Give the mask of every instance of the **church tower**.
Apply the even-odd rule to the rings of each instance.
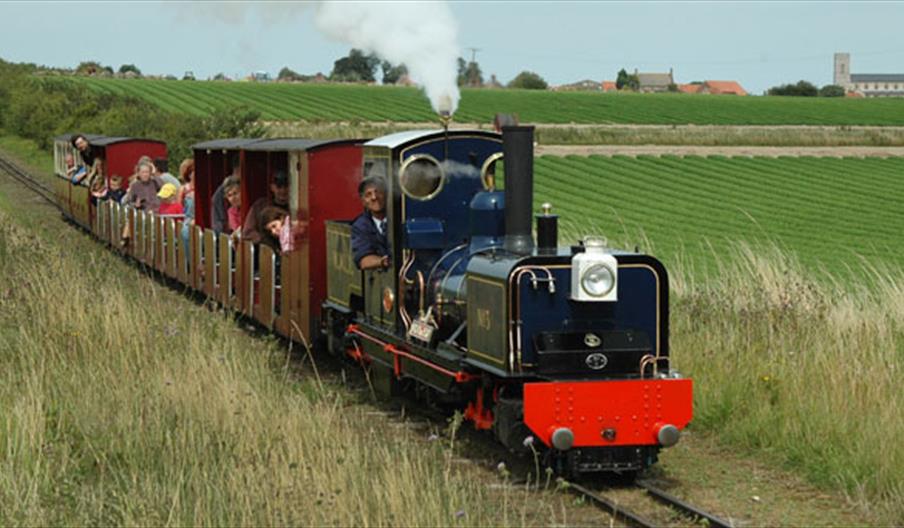
[[[850,63],[850,53],[834,53],[834,84],[841,86],[847,89],[851,82]]]

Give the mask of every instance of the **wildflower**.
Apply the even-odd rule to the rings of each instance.
[[[506,471],[507,467],[504,461],[503,462],[499,462],[499,463],[497,466],[497,471],[502,472]]]
[[[526,436],[523,441],[523,446],[525,447],[529,447],[533,446],[535,440],[533,436],[531,435]]]
[[[455,517],[456,519],[460,519],[466,516],[466,512],[463,510],[459,510],[455,512]]]
[[[433,442],[439,439],[439,437],[437,434],[433,433],[432,433],[427,437],[427,441],[429,442]]]

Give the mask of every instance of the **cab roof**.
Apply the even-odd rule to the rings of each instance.
[[[436,129],[434,130],[414,130],[395,133],[379,137],[365,143],[364,147],[382,147],[390,149],[394,149],[413,142],[444,137],[479,136],[490,138],[502,138],[499,134],[490,131],[471,129],[458,129],[450,130]]]

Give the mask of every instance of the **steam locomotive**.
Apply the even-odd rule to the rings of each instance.
[[[63,157],[72,152],[66,137],[56,139],[58,195],[70,218],[117,248],[123,225],[130,224],[135,238],[125,251],[134,259],[289,338],[348,357],[369,369],[372,382],[381,393],[394,394],[410,389],[461,412],[477,429],[489,431],[511,451],[540,451],[549,466],[568,476],[609,471],[631,475],[655,463],[659,449],[674,445],[692,416],[692,383],[669,368],[668,272],[653,256],[609,249],[603,240],[591,236],[572,246],[558,245],[557,218],[547,204],[536,217],[536,242],[533,235],[533,128],[513,126],[499,134],[475,130],[409,131],[370,140],[235,139],[208,141],[194,146],[197,215],[187,240],[180,236],[181,222],[107,202],[90,203],[84,190],[66,179]],[[265,195],[277,172],[289,174],[291,216],[307,224],[306,236],[292,252],[283,254],[210,230],[210,197],[226,175],[241,173],[243,216],[254,199]],[[353,264],[350,221],[362,210],[356,190],[362,178],[382,177],[387,185],[387,231],[392,263],[388,269],[361,271]],[[95,156],[107,159],[107,167],[136,162],[142,145],[159,149],[158,142],[90,136]]]

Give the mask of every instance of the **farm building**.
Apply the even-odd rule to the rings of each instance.
[[[834,84],[841,86],[852,95],[868,97],[904,97],[904,73],[852,74],[850,66],[851,62],[850,53],[834,53]]]
[[[678,91],[685,93],[703,94],[724,95],[748,95],[748,93],[737,81],[724,81],[708,80],[701,83],[683,84],[678,84]]]
[[[673,71],[670,67],[669,73],[640,73],[635,68],[634,75],[638,77],[639,85],[639,90],[641,93],[662,92],[668,92],[670,85],[674,84]]]

